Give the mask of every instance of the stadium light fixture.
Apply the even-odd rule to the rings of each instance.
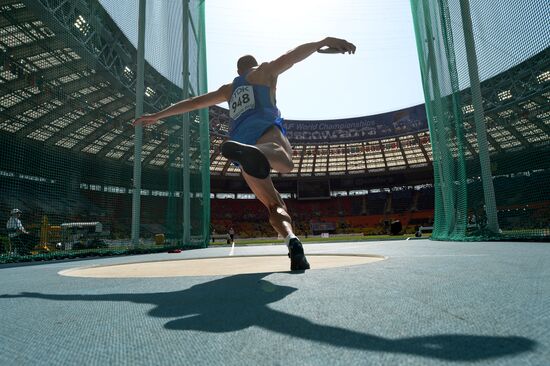
[[[462,107],[462,111],[464,114],[468,114],[473,112],[474,110],[474,109],[473,105],[469,104],[471,105],[466,105]]]
[[[544,83],[545,82],[550,81],[550,71],[544,71],[536,77],[537,82],[540,84]]]
[[[78,29],[85,35],[88,33],[89,27],[87,22],[83,16],[81,15],[79,15],[76,19],[74,25],[77,29]]]
[[[152,88],[148,87],[147,87],[145,91],[145,95],[148,97],[151,97],[155,95],[156,94],[154,90]]]
[[[503,118],[507,118],[514,114],[514,111],[511,109],[507,109],[503,111],[497,113],[499,117]]]
[[[134,74],[132,70],[127,66],[125,66],[124,70],[124,74],[128,79],[132,79]]]
[[[512,98],[511,90],[507,90],[500,92],[497,94],[498,96],[499,101],[503,101]]]
[[[523,105],[522,106],[523,109],[529,111],[533,111],[539,108],[541,106],[532,100],[527,103]]]

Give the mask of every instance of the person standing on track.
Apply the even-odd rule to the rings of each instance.
[[[272,168],[281,173],[288,173],[293,169],[292,149],[286,136],[282,118],[276,104],[276,89],[278,76],[296,64],[316,52],[325,53],[355,53],[356,46],[342,39],[328,37],[320,41],[303,44],[272,61],[259,64],[253,56],[247,54],[237,61],[237,76],[231,83],[221,86],[218,90],[184,100],[156,113],[143,115],[134,121],[134,125],[141,124],[147,125],[154,123],[160,119],[212,106],[227,101],[229,105],[229,113],[231,120],[229,135],[230,139],[222,144],[221,152],[223,156],[239,165],[243,176],[248,185],[257,198],[265,205],[269,212],[269,222],[284,239],[289,251],[291,270],[305,270],[310,268],[300,240],[294,235],[291,219],[286,206],[279,193],[275,188],[269,174]]]
[[[229,237],[232,245],[233,244],[236,242],[234,242],[235,232],[233,228],[234,227],[230,227],[229,231],[228,232]]]

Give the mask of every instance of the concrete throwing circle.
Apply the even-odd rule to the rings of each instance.
[[[74,268],[60,271],[59,275],[75,277],[116,278],[159,277],[202,276],[229,275],[274,272],[288,272],[290,265],[289,258],[285,255],[263,255],[261,256],[235,256],[171,260],[120,264]],[[372,263],[386,259],[384,256],[370,255],[336,254],[309,254],[307,257],[312,269],[318,269],[342,267]]]

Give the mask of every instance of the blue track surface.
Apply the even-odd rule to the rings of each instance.
[[[195,277],[106,279],[65,277],[57,274],[59,270],[91,265],[227,255],[231,248],[215,248],[171,254],[162,254],[28,265],[0,267],[0,365],[9,365],[376,365],[550,365],[550,243],[454,243],[413,240],[359,243],[305,244],[306,253],[375,254],[389,256],[387,260],[360,266],[308,271],[304,273],[267,273],[221,277]],[[235,255],[285,253],[285,246],[236,247]]]

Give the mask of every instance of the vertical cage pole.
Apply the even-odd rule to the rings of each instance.
[[[185,113],[182,118],[183,129],[183,133],[182,137],[183,141],[183,198],[183,244],[190,244],[191,221],[190,212],[190,136],[189,113]],[[182,90],[182,99],[189,99],[189,0],[183,0],[182,28],[183,54],[182,77],[183,81]]]
[[[143,132],[143,127],[140,125],[136,125],[134,139],[134,153],[132,206],[132,216],[131,237],[132,245],[136,246],[139,244],[140,230],[141,183],[141,164]],[[144,91],[144,57],[145,35],[145,20],[146,0],[139,0],[138,28],[137,68],[135,92],[136,92],[135,113],[136,118],[140,117],[143,113]]]
[[[201,170],[203,214],[203,246],[207,247],[210,240],[210,150],[209,114],[207,108],[200,110],[200,135],[201,140],[200,144],[201,152]],[[203,0],[200,5],[199,43],[199,60],[197,67],[199,78],[199,95],[208,92],[207,81],[206,47],[205,12],[205,4]]]
[[[496,205],[496,201],[492,176],[488,146],[487,133],[485,124],[484,111],[482,100],[478,70],[478,65],[473,34],[473,30],[469,2],[469,0],[460,0],[460,4],[466,52],[472,97],[472,101],[474,109],[474,119],[479,150],[479,154],[483,192],[486,207],[487,223],[487,229],[495,234],[499,234],[499,228]]]

